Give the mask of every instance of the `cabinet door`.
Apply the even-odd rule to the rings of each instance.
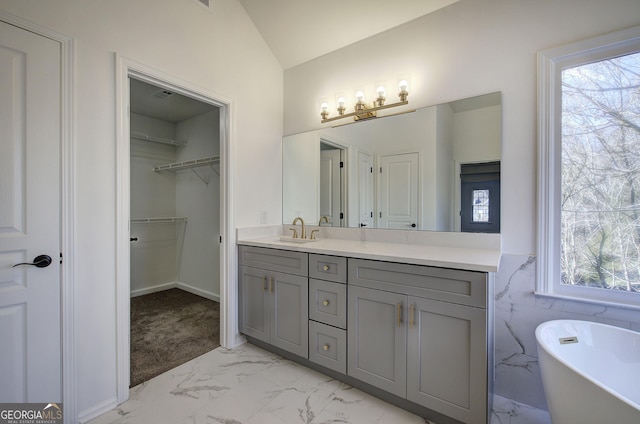
[[[239,328],[240,332],[266,342],[269,342],[269,329],[270,323],[268,301],[268,271],[261,269],[244,266],[240,266],[238,282],[239,284]]]
[[[349,375],[401,397],[406,397],[406,350],[407,332],[405,318],[406,314],[407,296],[354,286],[348,286],[348,362],[347,371]]]
[[[408,375],[407,380],[407,399],[466,423],[487,423],[487,366],[486,337],[486,310],[478,308],[414,297],[409,297],[408,347],[407,358]]]
[[[308,279],[305,277],[275,272],[270,272],[270,294],[272,309],[272,319],[270,343],[297,355],[308,358]]]

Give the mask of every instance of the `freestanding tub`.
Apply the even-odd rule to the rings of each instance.
[[[543,384],[551,418],[554,424],[640,424],[640,333],[608,325],[585,321],[573,320],[555,320],[540,324],[535,331]]]

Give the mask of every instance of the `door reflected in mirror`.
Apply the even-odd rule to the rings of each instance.
[[[283,138],[283,222],[288,225],[298,215],[311,225],[417,230],[483,232],[500,232],[500,212],[501,93],[493,93],[419,109],[406,113],[288,136]]]

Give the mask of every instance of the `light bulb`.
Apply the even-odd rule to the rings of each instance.
[[[356,98],[358,102],[363,102],[364,100],[364,93],[361,91],[357,91],[355,95]]]
[[[345,103],[345,101],[344,97],[339,97],[337,101],[339,107],[344,107]]]
[[[405,80],[401,80],[399,83],[399,87],[400,91],[406,91],[408,87],[408,82]]]
[[[327,102],[322,102],[321,105],[321,112],[326,112],[328,110],[328,106]]]
[[[383,86],[379,86],[376,91],[377,91],[379,97],[384,97],[385,95],[385,88]]]

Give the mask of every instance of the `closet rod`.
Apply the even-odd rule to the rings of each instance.
[[[140,140],[145,141],[163,144],[179,147],[183,147],[186,143],[177,141],[173,139],[166,138],[153,136],[143,133],[135,132],[131,132],[130,135],[131,138]]]

